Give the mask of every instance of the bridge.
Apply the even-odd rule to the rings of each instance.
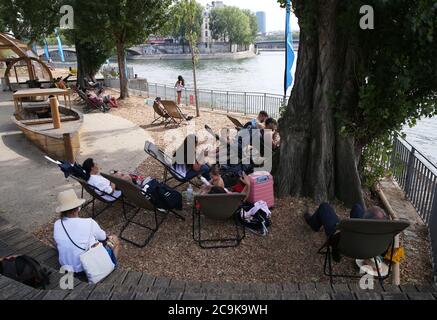
[[[259,41],[255,43],[255,48],[259,51],[285,51],[285,40],[268,40],[266,41]],[[298,49],[299,43],[299,39],[298,41],[297,39],[293,41],[293,47],[296,52]]]
[[[76,51],[75,46],[69,46],[63,45],[64,56],[66,61],[76,61]],[[144,47],[147,45],[138,45],[127,49],[127,55],[129,56],[142,55],[144,52]],[[58,46],[56,45],[49,45],[48,48],[49,53],[51,57],[54,61],[60,61],[60,58],[58,52]],[[45,60],[45,56],[44,49],[43,47],[37,47],[37,55]]]

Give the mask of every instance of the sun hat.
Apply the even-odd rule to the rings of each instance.
[[[58,207],[56,208],[56,212],[58,213],[71,210],[77,208],[81,206],[85,203],[86,199],[79,199],[73,189],[70,189],[59,193],[58,198]]]

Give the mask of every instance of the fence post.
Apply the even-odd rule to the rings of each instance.
[[[428,230],[430,237],[431,241],[431,245],[433,265],[434,270],[433,271],[433,279],[437,284],[437,180],[434,186],[434,195],[432,208],[428,225]]]
[[[213,90],[211,90],[211,110],[213,110],[213,106],[214,98],[213,93],[214,95]]]
[[[155,94],[156,92],[155,97],[158,97],[158,87],[156,82],[155,84]]]
[[[410,196],[411,192],[411,188],[412,178],[414,170],[414,165],[415,151],[416,151],[414,147],[412,147],[408,159],[407,169],[406,178],[405,191],[407,196]]]
[[[226,95],[226,103],[227,113],[229,113],[229,93],[227,90]]]
[[[268,94],[264,93],[264,98],[263,109],[264,111],[268,110],[266,108],[267,104],[266,97],[267,99],[267,95]]]
[[[188,99],[187,90],[188,89],[184,88],[185,96],[185,106],[188,106]]]
[[[248,114],[247,113],[247,109],[246,111],[247,107],[247,94],[248,93],[244,92],[244,115]]]
[[[164,85],[164,98],[166,101],[167,97],[167,87],[168,86]]]

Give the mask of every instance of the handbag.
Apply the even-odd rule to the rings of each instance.
[[[79,246],[72,240],[65,227],[61,219],[61,223],[65,232],[72,243],[78,248],[84,251],[80,256],[80,260],[85,273],[86,273],[89,283],[96,284],[110,274],[115,268],[115,266],[110,257],[107,251],[104,247],[102,243],[98,242],[92,245],[91,244],[91,238],[93,234],[93,224],[91,219],[91,228],[90,235],[88,243],[88,247],[89,248],[85,249]]]

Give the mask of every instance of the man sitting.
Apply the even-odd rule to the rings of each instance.
[[[322,226],[323,227],[326,235],[328,238],[335,234],[337,225],[340,221],[340,220],[335,211],[328,203],[322,203],[313,215],[311,215],[307,212],[303,215],[306,222],[311,228],[313,231],[318,232]],[[388,220],[388,216],[383,209],[377,206],[372,206],[366,212],[360,204],[355,204],[352,208],[350,212],[350,219],[367,219],[384,220]],[[335,246],[333,248],[333,257],[335,261],[339,261],[340,258]]]
[[[254,119],[246,123],[243,127],[245,129],[253,128],[258,129],[263,129],[265,120],[269,118],[268,113],[265,111],[260,111],[256,119]]]

